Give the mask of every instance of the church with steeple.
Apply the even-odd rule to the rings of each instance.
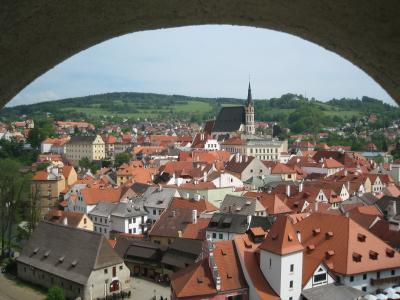
[[[248,95],[245,110],[245,130],[246,134],[250,134],[254,135],[255,133],[254,113],[254,104],[252,99],[251,88],[250,82],[249,81],[248,91]]]
[[[254,135],[255,133],[255,112],[250,82],[249,81],[247,99],[245,105],[239,106],[225,107],[221,108],[220,112],[215,120],[207,122],[205,127],[205,131],[211,135],[219,137],[219,139],[225,139],[239,134]]]
[[[204,132],[211,137],[214,141],[219,143],[220,149],[225,150],[234,154],[238,154],[257,157],[261,160],[270,160],[281,161],[283,158],[282,154],[287,152],[287,141],[280,141],[267,136],[260,135],[256,135],[255,114],[255,110],[250,83],[249,81],[247,99],[244,105],[238,106],[222,107],[215,120],[208,121],[205,125]]]

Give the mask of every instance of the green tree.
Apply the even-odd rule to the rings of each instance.
[[[133,156],[129,153],[127,152],[124,152],[116,154],[114,164],[117,168],[118,167],[125,163],[129,163],[132,157]]]
[[[18,218],[17,215],[19,207],[24,207],[21,203],[27,186],[27,178],[20,173],[20,163],[11,159],[0,160],[0,170],[4,170],[0,174],[0,224],[1,246],[1,257],[4,257],[6,247],[9,253],[11,251],[12,239],[12,230],[15,226]],[[8,243],[6,244],[6,239]]]
[[[65,300],[64,290],[60,287],[58,286],[54,286],[50,288],[49,289],[46,298],[46,300]]]

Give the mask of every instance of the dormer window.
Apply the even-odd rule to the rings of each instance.
[[[366,240],[366,235],[359,233],[357,236],[358,241],[363,242],[367,241]]]
[[[334,232],[330,231],[326,233],[326,238],[327,240],[332,238],[334,234],[332,233]]]
[[[316,228],[314,229],[313,230],[313,235],[315,236],[319,234],[320,232],[320,228]]]
[[[387,248],[386,251],[386,255],[389,257],[394,257],[395,251],[392,249]]]
[[[371,251],[370,249],[369,254],[370,259],[375,260],[379,259],[378,258],[378,253],[372,250]]]
[[[332,258],[331,257],[335,254],[334,250],[330,250],[326,252],[325,255],[326,259]]]
[[[361,254],[354,252],[352,256],[353,257],[353,261],[357,262],[361,262],[362,256]]]

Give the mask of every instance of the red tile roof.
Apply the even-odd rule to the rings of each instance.
[[[241,257],[242,265],[247,271],[250,279],[259,298],[265,300],[280,300],[279,296],[275,293],[268,282],[265,278],[260,268],[260,264],[257,251],[259,244],[255,244],[247,235],[243,234],[244,235],[235,235],[234,240],[237,252],[239,257]]]
[[[303,272],[307,272],[307,268],[313,265],[308,263],[308,260],[318,260],[325,263],[336,273],[347,275],[400,267],[400,254],[369,231],[351,219],[343,216],[318,213],[314,213],[305,219],[293,225],[295,229],[301,233],[301,237],[304,248],[304,268]],[[370,254],[370,250],[378,253],[378,259],[371,259]],[[326,259],[326,251],[331,251],[335,254]],[[307,250],[307,246],[314,246],[313,250]],[[354,259],[356,254],[361,260]]]
[[[303,250],[303,245],[298,241],[297,234],[293,226],[288,217],[284,216],[278,216],[278,217],[272,226],[266,238],[260,246],[260,249],[264,250],[280,255],[285,255],[291,253]]]

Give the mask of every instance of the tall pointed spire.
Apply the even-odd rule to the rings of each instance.
[[[247,102],[247,106],[252,105],[253,105],[252,95],[251,90],[251,85],[249,80],[248,93]]]

